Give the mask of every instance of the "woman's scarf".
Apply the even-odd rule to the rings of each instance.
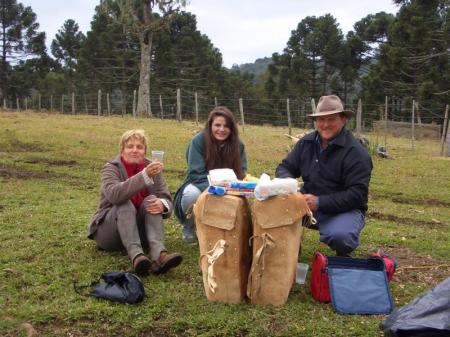
[[[122,157],[121,156],[121,161],[123,164],[126,170],[128,177],[130,178],[143,170],[146,166],[145,160],[141,163],[135,164],[126,162],[124,158]],[[148,196],[148,192],[146,188],[143,189],[137,193],[130,199],[136,208],[137,209],[139,208],[146,196],[147,197]]]

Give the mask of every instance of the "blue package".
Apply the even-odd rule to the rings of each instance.
[[[207,192],[211,194],[223,196],[224,194],[225,196],[226,190],[224,187],[220,186],[209,186],[208,190]]]
[[[258,182],[244,181],[233,181],[229,184],[231,188],[246,189],[253,189],[256,187],[257,183]]]

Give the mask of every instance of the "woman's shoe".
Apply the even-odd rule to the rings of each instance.
[[[133,260],[133,266],[135,273],[139,276],[145,276],[149,275],[149,271],[151,267],[151,262],[145,255],[141,254],[138,254]]]
[[[166,251],[162,251],[158,260],[157,261],[153,261],[151,267],[153,273],[157,275],[166,273],[166,272],[175,267],[179,265],[182,261],[182,255],[178,253],[169,253]]]

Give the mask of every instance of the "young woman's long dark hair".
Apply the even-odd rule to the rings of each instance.
[[[232,112],[227,108],[223,106],[216,106],[210,113],[205,127],[204,134],[205,161],[206,169],[208,170],[220,168],[229,168],[233,169],[239,179],[244,179],[244,173],[241,168],[240,151],[240,146],[237,123]],[[220,116],[224,118],[227,126],[230,130],[230,134],[223,144],[219,144],[212,133],[212,125],[215,118]]]

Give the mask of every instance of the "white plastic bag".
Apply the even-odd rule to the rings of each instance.
[[[255,198],[261,201],[273,196],[281,194],[292,194],[297,192],[298,188],[298,181],[293,178],[276,178],[271,180],[269,175],[263,173],[256,187],[254,192]]]

